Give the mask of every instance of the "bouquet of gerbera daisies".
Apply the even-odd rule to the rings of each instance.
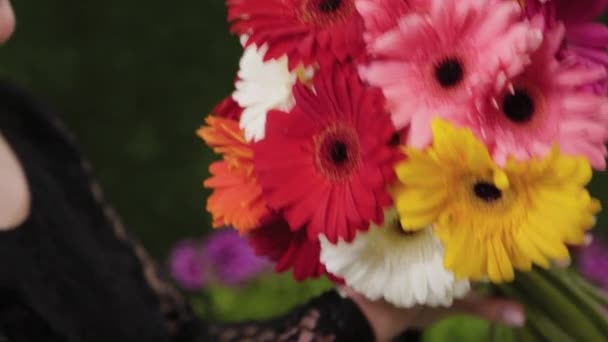
[[[608,340],[608,322],[601,306],[605,297],[570,271],[551,268],[553,263],[569,261],[569,247],[582,244],[601,206],[585,188],[592,176],[592,168],[604,170],[608,135],[608,28],[592,21],[605,9],[607,1],[527,0],[226,0],[232,32],[240,37],[244,50],[233,94],[217,106],[198,133],[223,159],[212,164],[205,186],[214,189],[207,206],[217,227],[232,226],[245,236],[258,253],[275,261],[277,272],[291,270],[297,280],[326,275],[333,281],[346,284],[371,299],[383,298],[399,307],[451,305],[452,301],[466,295],[472,282],[495,285],[492,289],[528,304],[529,325],[517,333],[520,338],[593,341]]]

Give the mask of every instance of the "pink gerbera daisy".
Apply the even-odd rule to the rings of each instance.
[[[546,26],[551,27],[556,24],[556,20],[555,1],[547,0],[517,0],[523,10],[524,16],[530,19],[535,17],[540,16],[544,19]],[[512,1],[510,0],[502,0],[505,1]]]
[[[268,113],[265,139],[254,145],[254,157],[257,176],[271,208],[282,212],[293,231],[305,229],[310,240],[318,240],[319,234],[324,234],[330,242],[336,243],[339,238],[351,242],[358,230],[367,230],[371,222],[382,222],[384,207],[393,203],[386,188],[394,178],[393,165],[399,153],[393,142],[395,130],[391,122],[389,114],[384,111],[384,99],[380,91],[363,85],[351,65],[320,69],[313,79],[314,91],[300,82],[294,88],[295,106],[290,112],[272,111]]]
[[[555,2],[556,9],[556,13],[559,19],[563,20],[567,25],[571,24],[584,23],[595,20],[603,14],[608,6],[608,0],[548,0]]]
[[[556,2],[557,17],[565,21],[566,29],[566,43],[561,54],[564,58],[571,57],[581,65],[593,66],[598,64],[608,69],[608,27],[601,23],[592,22],[604,12],[608,4],[608,1],[591,1],[587,0],[583,1],[562,0]],[[596,92],[606,96],[606,85],[607,79],[605,78],[594,84]]]
[[[382,34],[396,26],[400,17],[410,11],[412,6],[411,1],[405,0],[356,0],[355,2],[357,10],[363,18],[365,25],[365,32],[364,37],[367,42],[372,41]]]
[[[563,48],[558,55],[563,62],[565,68],[569,65],[573,68],[579,68],[577,69],[585,68],[589,70],[596,70],[608,67],[608,54],[599,50],[598,49],[597,54],[594,53],[595,56],[605,58],[604,63],[595,58],[590,58],[580,54],[568,48]],[[608,95],[608,74],[607,72],[603,78],[594,78],[593,82],[587,84],[581,85],[581,89],[602,96]]]
[[[536,19],[540,17],[544,20],[544,25],[549,29],[553,28],[559,23],[564,23],[566,28],[565,40],[561,50],[558,55],[560,59],[567,60],[570,64],[580,67],[586,67],[592,69],[598,66],[608,67],[608,28],[603,23],[593,22],[604,13],[608,5],[608,0],[519,0],[525,10],[527,17]],[[591,84],[585,85],[585,89],[590,90],[601,95],[606,95],[608,91],[608,78],[603,78]]]
[[[605,167],[606,148],[604,144],[608,136],[608,102],[606,98],[581,90],[579,85],[591,82],[595,79],[605,77],[605,68],[594,69],[566,66],[555,57],[565,34],[563,25],[559,25],[554,29],[547,32],[541,48],[533,55],[531,64],[521,74],[506,82],[504,89],[480,107],[478,111],[468,117],[464,125],[469,126],[489,145],[495,159],[500,164],[504,164],[509,156],[522,160],[545,155],[551,150],[553,144],[557,143],[565,154],[582,155],[588,158],[593,166],[601,169]]]
[[[428,13],[414,12],[406,15],[399,20],[398,26],[382,35],[367,45],[372,61],[360,69],[361,76],[370,83],[381,88],[384,92],[393,121],[398,129],[411,124],[410,143],[417,147],[423,147],[431,141],[430,121],[433,116],[448,118],[460,116],[473,109],[475,99],[490,81],[496,79],[502,73],[501,79],[513,75],[522,70],[529,54],[537,48],[542,40],[542,33],[527,22],[521,20],[521,10],[516,1],[495,2],[484,0],[429,0]]]
[[[265,54],[265,60],[277,59],[284,55],[288,56],[290,70],[294,69],[300,62],[306,66],[316,62],[324,63],[337,59],[342,62],[348,58],[357,58],[364,50],[362,35],[363,31],[363,20],[355,8],[354,0],[227,0],[228,10],[228,20],[232,22],[231,30],[238,35],[247,35],[247,46],[254,44],[259,47],[267,43],[268,49]]]

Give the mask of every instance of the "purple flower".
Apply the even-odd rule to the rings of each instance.
[[[578,264],[579,270],[582,274],[590,280],[596,283],[605,290],[608,290],[608,246],[596,235],[591,244],[582,250],[579,256]]]
[[[201,289],[205,283],[205,275],[203,259],[201,254],[201,250],[196,242],[189,240],[184,240],[176,244],[171,253],[168,262],[171,275],[180,286],[186,289],[193,290]]]
[[[211,272],[219,281],[228,285],[236,285],[250,279],[256,275],[267,266],[267,261],[261,258],[256,256],[246,240],[239,235],[238,232],[232,229],[226,229],[212,233],[208,238],[204,245],[204,256],[211,268]]]

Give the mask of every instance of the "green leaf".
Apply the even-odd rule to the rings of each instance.
[[[196,311],[206,318],[225,321],[238,321],[256,319],[268,319],[284,313],[333,287],[327,279],[305,281],[300,283],[295,282],[290,274],[274,274],[270,273],[239,287],[229,287],[218,284],[210,286],[205,290],[209,299],[206,303],[202,301],[203,295],[196,296],[200,305],[208,305],[211,309],[200,308]]]
[[[455,316],[455,317],[441,321],[425,332],[423,340],[425,342],[456,342],[461,341],[465,342],[472,341],[486,341],[489,333],[490,323],[484,320],[467,316]]]

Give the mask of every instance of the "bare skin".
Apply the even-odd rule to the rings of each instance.
[[[14,30],[15,26],[15,18],[13,10],[11,5],[10,0],[0,0],[0,43],[5,42],[12,34]]]
[[[384,301],[371,301],[353,291],[347,287],[342,287],[338,289],[343,295],[351,298],[360,308],[370,323],[378,341],[387,341],[398,335],[409,328],[424,328],[444,318],[457,314],[468,314],[512,326],[520,326],[524,324],[525,318],[521,305],[505,299],[483,298],[474,293],[462,300],[456,301],[451,308],[426,308],[418,307],[410,309],[398,309]],[[25,174],[18,160],[0,131],[0,232],[12,229],[19,226],[28,217],[30,206],[30,195]],[[5,42],[12,34],[15,24],[15,17],[9,0],[0,0],[0,43]]]
[[[0,231],[9,230],[15,228],[27,218],[29,211],[29,193],[24,173],[13,152],[0,132]],[[0,43],[5,42],[11,35],[14,29],[15,23],[15,17],[9,0],[0,0]]]
[[[21,224],[27,217],[29,213],[30,199],[27,183],[23,170],[16,157],[4,138],[0,132],[0,231],[12,230]]]
[[[514,327],[524,326],[525,318],[523,307],[518,303],[505,299],[480,297],[477,293],[472,292],[464,299],[455,301],[450,308],[435,308],[418,306],[410,309],[403,309],[397,308],[383,300],[371,301],[347,287],[338,289],[354,301],[359,307],[367,318],[376,336],[377,341],[389,341],[408,329],[424,329],[443,319],[456,315],[463,314],[474,316],[491,321]]]

